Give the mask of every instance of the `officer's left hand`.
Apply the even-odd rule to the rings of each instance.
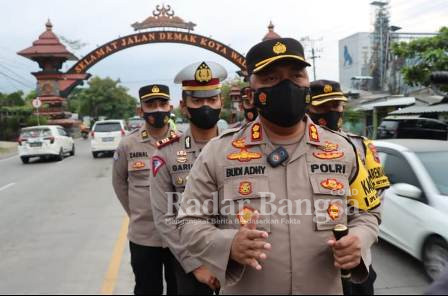
[[[334,253],[335,265],[336,268],[346,270],[350,270],[355,268],[360,265],[362,257],[361,252],[361,241],[358,236],[349,234],[338,241],[334,240],[330,240],[328,243],[330,247],[332,247]]]

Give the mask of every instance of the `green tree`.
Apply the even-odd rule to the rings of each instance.
[[[437,36],[418,39],[412,41],[408,43],[404,42],[393,44],[392,50],[394,54],[400,58],[406,59],[408,65],[403,67],[401,70],[404,76],[405,81],[412,86],[419,85],[430,86],[430,76],[433,71],[448,71],[448,27],[442,27]],[[448,86],[444,86],[443,89],[448,92]]]
[[[110,78],[93,77],[88,83],[88,87],[75,91],[69,98],[69,110],[82,116],[87,115],[96,118],[103,116],[112,119],[126,119],[135,115],[137,100],[127,93],[128,89],[120,85],[119,82]]]

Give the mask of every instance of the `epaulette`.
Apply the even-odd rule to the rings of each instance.
[[[167,146],[175,142],[178,142],[180,139],[180,135],[173,131],[171,131],[170,136],[164,139],[157,141],[156,146],[158,149],[162,149],[162,148]]]
[[[226,136],[231,135],[241,130],[242,127],[237,127],[239,128],[233,128],[225,130],[222,132],[221,133],[218,137],[218,138],[222,138]]]

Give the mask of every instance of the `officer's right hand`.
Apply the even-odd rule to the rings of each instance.
[[[266,260],[267,256],[266,251],[271,251],[271,244],[267,243],[268,233],[263,231],[256,230],[256,224],[259,217],[259,213],[255,212],[250,222],[246,225],[241,227],[239,231],[236,235],[232,243],[230,258],[243,265],[247,265],[257,270],[261,270],[262,266],[260,265],[259,260]]]

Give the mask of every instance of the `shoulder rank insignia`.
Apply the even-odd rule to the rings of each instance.
[[[246,206],[238,213],[237,217],[239,221],[242,226],[246,225],[251,221],[253,216],[255,212],[251,207],[247,206]]]
[[[153,176],[155,177],[160,169],[165,163],[165,162],[162,158],[158,156],[154,156],[153,158],[152,156],[152,164]]]
[[[333,191],[335,191],[344,189],[344,185],[342,183],[335,179],[326,179],[320,183],[323,188]]]
[[[169,137],[161,140],[156,143],[157,148],[160,149],[175,142],[179,141],[180,137],[174,132],[172,131]]]
[[[255,123],[252,127],[252,132],[251,137],[253,141],[261,141],[262,139],[262,129],[260,124],[259,123]]]
[[[319,134],[317,128],[314,124],[310,124],[309,127],[309,137],[311,141],[315,142],[319,142],[320,140]]]

